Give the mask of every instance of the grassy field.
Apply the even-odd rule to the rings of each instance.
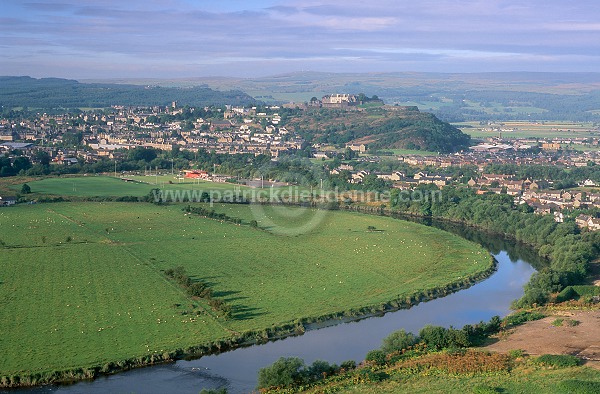
[[[32,190],[33,196],[42,195],[76,196],[87,197],[130,196],[145,196],[154,188],[178,190],[216,190],[220,191],[246,189],[245,186],[205,181],[194,181],[189,179],[179,180],[172,175],[160,175],[158,176],[129,176],[123,178],[108,176],[86,176],[64,177],[54,177],[37,180],[28,183]],[[22,183],[10,186],[16,193],[20,190]]]
[[[481,248],[463,239],[436,229],[387,218],[350,213],[239,205],[221,205],[214,208],[231,216],[258,221],[259,229],[184,214],[178,205],[162,206],[140,203],[54,203],[17,206],[0,210],[2,260],[0,274],[0,376],[88,366],[215,341],[247,330],[264,329],[305,317],[314,317],[385,302],[422,289],[438,286],[481,271],[490,266],[492,258]],[[215,295],[233,307],[233,319],[223,320],[202,301],[188,298],[182,289],[166,279],[160,270],[183,265],[191,277],[203,279],[211,285]]]
[[[579,138],[598,137],[600,131],[590,123],[560,122],[540,122],[518,121],[504,121],[501,126],[497,124],[493,127],[501,127],[502,129],[517,129],[513,131],[502,132],[502,137],[510,139],[513,138]],[[463,122],[452,124],[464,132],[472,137],[477,138],[498,137],[499,132],[485,131],[481,129],[485,128],[490,128],[487,125],[483,126],[476,122]]]

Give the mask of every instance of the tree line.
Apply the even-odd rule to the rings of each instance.
[[[400,191],[392,191],[392,210],[423,216],[447,219],[461,222],[510,237],[535,247],[539,255],[549,263],[536,272],[525,287],[525,295],[514,305],[521,307],[536,304],[542,304],[550,300],[551,294],[559,292],[569,285],[581,284],[589,273],[589,262],[596,258],[600,252],[600,232],[581,231],[574,221],[573,216],[569,217],[562,223],[557,223],[551,215],[534,215],[524,206],[515,206],[511,196],[494,194],[476,195],[472,189],[453,187],[447,187],[434,199],[423,199],[421,194],[407,194],[400,196]],[[420,187],[426,192],[434,186]]]

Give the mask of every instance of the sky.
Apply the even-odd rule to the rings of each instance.
[[[260,77],[300,71],[333,72],[492,72],[515,71],[584,72],[600,71],[600,3],[596,0],[410,0],[167,0],[64,0],[54,1],[0,0],[0,75],[22,75],[79,79],[124,78],[177,78],[227,76],[240,77]]]

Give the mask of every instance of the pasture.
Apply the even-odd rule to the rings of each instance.
[[[178,190],[216,190],[220,191],[245,189],[245,186],[188,179],[178,180],[172,175],[144,176],[125,176],[121,177],[105,176],[91,176],[53,177],[33,181],[27,184],[32,188],[33,196],[42,195],[72,196],[85,197],[145,196],[154,188]],[[20,190],[21,184],[11,187],[16,191]]]
[[[217,341],[250,330],[261,330],[296,321],[383,303],[479,273],[490,267],[492,259],[484,249],[461,238],[436,229],[394,219],[346,212],[317,211],[309,209],[239,205],[217,205],[215,210],[244,220],[241,226],[183,213],[181,205],[158,206],[144,203],[114,203],[66,203],[23,205],[0,209],[0,303],[0,354],[0,376],[102,365],[108,362]],[[225,321],[202,300],[189,298],[180,287],[167,279],[161,271],[182,265],[192,278],[205,280],[213,290],[213,296],[232,306],[233,317]],[[248,226],[250,220],[257,220],[259,229]]]
[[[591,123],[577,122],[567,122],[551,121],[543,122],[521,121],[505,121],[496,123],[494,126],[513,131],[504,131],[501,133],[503,138],[509,139],[524,138],[544,138],[548,139],[557,138],[582,138],[597,137],[600,133],[597,127]],[[482,129],[491,127],[487,125],[483,126],[478,122],[464,122],[452,124],[474,138],[478,138],[499,137],[498,131],[487,131]]]

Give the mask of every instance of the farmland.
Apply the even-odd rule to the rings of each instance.
[[[439,230],[393,219],[351,213],[240,205],[217,205],[215,211],[242,219],[242,226],[183,213],[180,205],[159,206],[141,203],[81,203],[24,205],[0,210],[1,250],[0,299],[3,305],[0,311],[0,376],[39,373],[102,365],[128,358],[156,354],[227,339],[250,330],[259,331],[303,319],[313,320],[322,316],[379,305],[477,275],[491,266],[491,258],[483,249],[463,239]],[[232,317],[226,320],[200,299],[189,298],[179,286],[166,278],[162,271],[181,265],[193,279],[206,281],[215,296],[232,307]],[[258,228],[251,228],[247,222],[257,219]]]
[[[29,183],[34,195],[46,195],[92,197],[127,196],[133,196],[140,197],[146,195],[154,188],[162,188],[167,187],[174,190],[227,190],[242,189],[246,187],[224,183],[218,183],[199,180],[178,180],[172,175],[160,175],[156,176],[129,176],[123,178],[108,176],[85,176],[63,177],[52,177],[34,181]],[[16,191],[20,190],[20,185],[16,185],[11,188]]]
[[[587,122],[563,122],[555,121],[551,122],[519,121],[504,121],[499,123],[494,124],[494,127],[501,127],[502,129],[513,130],[502,132],[502,137],[507,139],[526,138],[545,138],[549,139],[556,138],[582,138],[597,137],[599,133],[598,127],[592,123]],[[492,127],[487,125],[483,126],[478,122],[461,122],[454,125],[473,138],[479,138],[498,137],[498,131],[485,131],[482,129]]]

